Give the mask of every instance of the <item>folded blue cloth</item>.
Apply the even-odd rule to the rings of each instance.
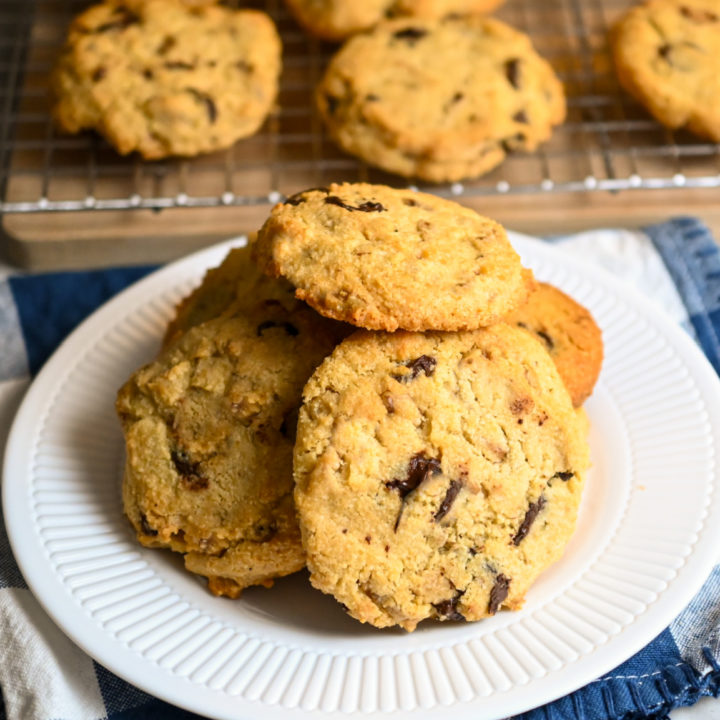
[[[58,650],[67,640],[54,630],[41,609],[34,602],[12,556],[4,526],[0,520],[0,685],[6,705],[0,704],[0,720],[124,719],[157,718],[176,720],[199,716],[166,704],[125,683],[75,648]],[[518,716],[522,720],[628,720],[644,718],[665,718],[672,708],[695,703],[703,695],[719,695],[720,687],[720,565],[684,612],[649,645],[611,672],[566,697]],[[720,374],[720,251],[707,229],[694,218],[681,218],[637,232],[604,230],[552,240],[569,252],[575,252],[613,270],[619,268],[629,281],[642,286],[695,338],[714,367]],[[33,376],[68,333],[98,306],[153,268],[137,267],[88,272],[12,275],[0,281],[0,386]]]

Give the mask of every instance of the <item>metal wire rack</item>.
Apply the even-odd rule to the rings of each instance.
[[[266,8],[276,21],[284,42],[283,74],[277,108],[257,135],[238,142],[229,150],[189,160],[144,162],[136,157],[122,158],[95,133],[67,137],[57,132],[50,120],[47,81],[70,18],[88,3],[75,0],[0,0],[0,214],[113,209],[265,205],[306,187],[341,180],[407,184],[402,179],[374,169],[338,150],[325,134],[313,109],[312,92],[334,47],[307,37],[288,15],[281,0],[242,4]],[[497,15],[531,35],[537,50],[554,65],[565,85],[568,96],[568,119],[536,154],[511,154],[499,168],[480,178],[461,183],[420,187],[440,195],[457,196],[613,191],[647,188],[720,187],[720,146],[684,133],[665,130],[619,88],[608,52],[608,30],[615,18],[631,4],[629,0],[509,0]]]

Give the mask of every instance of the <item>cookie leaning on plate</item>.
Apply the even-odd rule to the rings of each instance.
[[[529,271],[524,270],[501,225],[465,207],[432,195],[378,185],[346,183],[302,192],[275,206],[259,233],[253,248],[259,265],[270,275],[286,277],[296,288],[296,295],[324,315],[369,329],[448,330],[471,329],[492,323],[524,300],[533,281]]]
[[[295,497],[312,584],[344,604],[352,617],[379,627],[398,625],[410,631],[425,618],[478,620],[503,608],[518,609],[528,589],[543,569],[560,557],[573,530],[588,460],[585,428],[546,350],[530,333],[501,323],[472,333],[355,333],[338,346],[313,375],[304,389],[294,456]]]
[[[612,35],[612,47],[618,78],[623,87],[647,108],[656,119],[666,126],[673,129],[684,127],[716,142],[720,141],[720,19],[720,4],[715,0],[650,0],[631,9],[615,26]]]
[[[318,364],[337,343],[332,324],[289,295],[286,302],[259,300],[254,308],[246,305],[238,315],[223,317],[195,326],[166,348],[155,361],[137,371],[119,391],[116,406],[124,430],[127,456],[123,485],[124,508],[143,545],[168,548],[185,554],[186,568],[208,577],[210,591],[235,597],[249,584],[271,584],[272,578],[298,571],[305,563],[293,502],[292,456],[296,418],[303,385]]]
[[[84,11],[73,20],[62,52],[52,76],[51,84],[55,99],[53,114],[58,126],[71,134],[95,128],[123,155],[137,150],[147,160],[175,155],[191,156],[224,148],[257,131],[275,102],[280,65],[281,42],[271,19],[264,13],[251,10],[235,10],[212,4],[191,8],[181,0],[147,0],[125,4],[118,0],[108,0]]]
[[[436,19],[452,13],[487,13],[493,11],[503,0],[364,0],[364,2],[349,2],[345,0],[286,0],[286,4],[298,22],[310,33],[326,40],[333,41],[343,40],[351,35],[367,30],[383,20],[392,17],[416,17],[428,19]]]
[[[252,316],[267,305],[278,304],[291,310],[299,305],[294,299],[294,288],[282,278],[271,278],[261,272],[252,258],[251,247],[247,245],[231,249],[221,264],[207,271],[200,284],[177,305],[174,316],[168,324],[163,341],[165,346],[177,339],[190,328],[221,316],[244,313]],[[338,332],[338,341],[348,334],[348,329],[332,323],[325,323],[329,328],[334,327]]]
[[[439,21],[401,19],[379,24],[372,31],[350,38],[331,60],[316,92],[316,104],[331,137],[343,150],[385,170],[434,182],[453,181],[483,174],[499,164],[511,150],[532,151],[551,136],[552,128],[565,120],[565,99],[562,85],[549,65],[534,49],[528,36],[497,20],[476,15],[461,17],[451,16]]]
[[[579,407],[590,396],[599,376],[603,359],[603,347],[602,332],[587,309],[557,288],[547,283],[539,282],[525,303],[503,319],[506,323],[524,328],[534,333],[543,343],[553,359],[563,381],[570,394],[574,406]]]

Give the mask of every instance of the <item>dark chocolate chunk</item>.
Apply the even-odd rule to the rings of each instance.
[[[673,63],[673,59],[672,54],[675,47],[684,46],[696,50],[701,50],[698,46],[690,42],[683,41],[675,44],[667,43],[664,44],[658,48],[658,55],[670,65],[680,70],[687,70],[687,67],[680,67]]]
[[[422,28],[409,27],[396,31],[393,35],[394,38],[407,41],[413,43],[425,36],[429,32]]]
[[[98,82],[107,76],[107,71],[105,67],[99,66],[92,74],[92,82]]]
[[[508,81],[514,88],[519,89],[520,86],[519,81],[519,71],[520,61],[517,57],[506,61],[505,66],[505,74]]]
[[[405,478],[397,478],[385,483],[388,488],[397,489],[402,499],[418,487],[421,483],[432,475],[437,474],[441,472],[441,468],[440,459],[429,457],[423,451],[413,456],[408,463],[407,473]]]
[[[164,63],[164,67],[169,70],[192,70],[196,67],[194,65],[183,61],[168,61]]]
[[[447,619],[457,621],[464,621],[465,619],[463,615],[457,610],[457,605],[460,599],[463,595],[465,591],[457,591],[455,595],[447,600],[442,601],[438,603],[433,603],[433,607],[435,608],[439,615]]]
[[[191,490],[195,491],[205,489],[209,486],[209,481],[199,473],[197,463],[193,463],[184,452],[177,450],[171,451],[171,458],[179,475],[180,475],[183,481]]]
[[[512,540],[513,545],[518,546],[522,540],[526,537],[534,521],[546,502],[544,497],[540,496],[536,502],[530,504],[523,520],[518,530]]]
[[[332,115],[336,111],[340,101],[337,97],[326,93],[325,98],[328,113]]]
[[[718,15],[710,11],[698,8],[693,8],[685,6],[681,6],[680,11],[683,16],[697,23],[717,22],[719,18]]]
[[[541,337],[550,350],[554,348],[554,342],[550,336],[545,332],[541,330],[537,330],[537,335]]]
[[[264,321],[258,325],[256,330],[257,336],[262,336],[264,331],[276,327],[282,328],[288,336],[296,336],[299,334],[299,330],[289,322]]]
[[[492,616],[496,613],[500,606],[507,597],[511,580],[503,574],[498,574],[492,589],[491,590],[489,600],[488,611]]]
[[[154,76],[153,70],[149,68],[145,68],[142,73],[144,78],[148,80],[152,80]]]
[[[272,539],[277,533],[277,524],[272,520],[271,522],[261,522],[253,527],[254,540],[260,542],[266,542]]]
[[[283,415],[283,419],[279,429],[284,438],[295,440],[298,419],[299,409],[297,406],[289,410]]]
[[[451,481],[445,496],[438,509],[433,517],[435,522],[439,522],[449,511],[463,486],[462,480],[457,479]]]
[[[422,371],[428,377],[432,376],[435,370],[437,364],[437,360],[430,356],[422,355],[417,358],[405,363],[405,366],[412,371],[408,374],[395,374],[391,376],[400,382],[406,383],[416,378]]]
[[[141,512],[140,518],[141,530],[145,535],[154,536],[158,536],[158,531],[152,527],[149,523],[145,514]]]
[[[501,146],[506,153],[510,153],[522,146],[526,139],[525,133],[518,132],[511,136],[503,139],[500,143]]]
[[[324,187],[316,187],[305,190],[299,192],[294,194],[286,199],[283,204],[287,204],[291,205],[296,206],[306,201],[305,194],[316,191],[319,192],[329,193],[328,188]]]
[[[512,118],[514,122],[526,124],[530,122],[525,111],[521,110],[514,114]]]
[[[561,471],[555,473],[550,479],[558,478],[563,481],[567,481],[574,476],[574,472],[570,471]]]
[[[165,36],[165,37],[160,45],[157,49],[157,54],[162,55],[166,54],[170,50],[175,46],[177,42],[175,37],[171,36]]]
[[[456,92],[453,96],[450,101],[452,104],[456,103],[460,101],[464,98],[464,93],[460,92]]]
[[[102,24],[95,28],[94,32],[98,33],[102,33],[114,30],[122,30],[130,26],[140,22],[139,16],[124,6],[119,6],[114,13],[116,17]]]
[[[187,91],[199,102],[204,104],[207,112],[208,118],[211,124],[217,120],[217,108],[213,99],[209,95],[194,88],[187,88]]]
[[[364,202],[357,206],[353,206],[345,203],[337,196],[327,196],[324,201],[327,204],[336,205],[350,211],[373,212],[382,212],[387,210],[381,203],[369,201]]]

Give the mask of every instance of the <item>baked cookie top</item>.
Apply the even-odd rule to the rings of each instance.
[[[259,265],[270,275],[286,277],[296,288],[296,295],[326,316],[370,329],[447,330],[471,329],[492,323],[524,299],[532,278],[509,243],[504,229],[497,223],[451,201],[410,190],[358,183],[334,185],[302,192],[275,206],[259,233],[254,248]]]
[[[600,373],[603,357],[603,346],[602,333],[589,311],[569,296],[550,284],[539,282],[525,303],[503,319],[506,323],[519,326],[533,332],[543,343],[553,359],[575,407],[582,405],[592,392]]]
[[[435,182],[450,181],[480,175],[500,163],[508,152],[516,150],[532,151],[551,135],[552,127],[565,120],[565,99],[562,85],[549,65],[534,49],[528,36],[497,20],[476,16],[449,16],[442,20],[400,19],[382,23],[369,32],[350,38],[331,60],[316,92],[316,104],[332,138],[346,151],[388,171]]]
[[[181,0],[149,0],[125,3],[120,0],[109,0],[88,8],[74,19],[51,80],[55,100],[53,114],[60,128],[73,134],[85,129],[97,129],[123,155],[137,150],[148,160],[174,155],[190,156],[223,148],[257,131],[274,103],[280,69],[281,43],[272,20],[264,13],[252,10],[235,10],[211,4],[191,8]]]
[[[267,305],[275,301],[290,311],[300,304],[294,297],[294,288],[282,278],[271,278],[262,273],[252,258],[251,248],[247,245],[231,249],[220,265],[207,270],[200,284],[177,304],[174,316],[168,324],[163,342],[166,346],[192,327],[223,315],[243,312],[246,316],[265,312]]]
[[[720,142],[720,16],[720,4],[715,0],[651,0],[631,9],[613,28],[612,45],[618,77],[622,85],[662,123],[671,128],[686,127],[698,134]]]
[[[327,331],[328,321],[291,298],[298,306],[289,311],[278,302],[267,302],[262,313],[224,317],[194,327],[163,351],[158,359],[136,371],[118,393],[116,406],[126,438],[126,462],[123,490],[125,510],[143,544],[217,557],[208,573],[217,576],[221,566],[238,591],[247,585],[261,583],[301,568],[304,562],[292,498],[292,453],[296,420],[303,385],[318,364],[335,346],[335,337]],[[230,575],[228,568],[234,557],[268,557],[276,556],[276,564],[244,563]],[[195,557],[195,566],[203,564]]]
[[[430,19],[436,19],[452,13],[475,13],[490,12],[500,5],[503,0],[366,0],[362,2],[347,2],[347,0],[286,0],[286,4],[299,23],[310,33],[326,40],[333,41],[343,40],[349,36],[369,29],[384,19],[396,17],[416,17]]]
[[[356,619],[381,627],[398,625],[410,631],[424,618],[476,620],[494,614],[500,607],[520,608],[527,589],[541,571],[560,557],[573,530],[588,457],[584,427],[546,350],[529,332],[502,324],[470,333],[355,333],[338,346],[313,375],[304,389],[294,459],[296,503],[313,586],[336,597]]]

